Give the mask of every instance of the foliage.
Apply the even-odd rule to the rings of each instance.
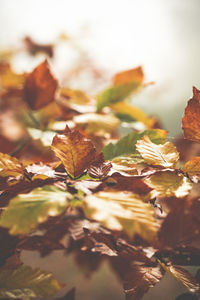
[[[2,119],[1,123],[0,148],[0,254],[1,261],[0,284],[0,299],[26,299],[38,297],[45,299],[64,287],[50,273],[24,265],[16,255],[21,253],[22,249],[39,251],[41,256],[45,256],[55,250],[66,250],[68,246],[62,241],[67,235],[73,251],[79,257],[85,254],[89,258],[83,262],[92,273],[105,257],[122,282],[127,299],[141,299],[148,290],[161,280],[166,271],[186,286],[190,292],[197,296],[200,292],[199,281],[182,266],[196,266],[200,264],[200,204],[199,197],[200,157],[198,152],[193,151],[193,156],[186,160],[188,147],[181,147],[180,140],[174,143],[167,141],[167,132],[159,126],[159,121],[127,102],[136,90],[145,86],[143,69],[139,67],[118,73],[113,78],[111,86],[97,93],[95,98],[88,95],[83,91],[73,89],[68,86],[59,87],[47,60],[41,63],[30,73],[16,74],[12,69],[9,55],[2,55],[0,66],[0,105]],[[190,140],[200,143],[200,91],[194,88],[194,95],[188,102],[182,122],[184,135],[190,146]],[[41,52],[51,58],[54,54],[54,45],[40,45],[28,37],[24,41],[30,54],[35,55]],[[75,299],[75,288],[59,299]],[[87,60],[92,76],[99,74],[92,64]],[[125,122],[129,131],[123,135],[121,128]],[[138,130],[138,123],[143,130]],[[73,285],[78,289],[78,283]]]

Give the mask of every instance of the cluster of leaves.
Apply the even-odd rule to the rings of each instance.
[[[160,281],[166,271],[186,286],[191,293],[198,296],[200,292],[199,275],[193,276],[183,266],[198,266],[200,262],[200,201],[199,196],[200,156],[196,156],[200,148],[195,142],[200,143],[200,92],[194,87],[193,98],[189,100],[183,119],[183,129],[185,137],[176,141],[176,145],[167,140],[167,132],[161,128],[157,119],[148,116],[141,110],[129,104],[128,99],[137,91],[145,87],[143,69],[139,67],[116,74],[109,87],[94,97],[89,96],[82,91],[60,86],[52,74],[49,64],[46,60],[40,64],[30,73],[16,74],[6,60],[0,62],[0,142],[0,214],[0,259],[1,264],[0,281],[0,299],[17,299],[41,297],[46,298],[64,287],[49,273],[24,265],[19,258],[22,250],[38,250],[43,257],[55,250],[63,250],[76,253],[78,264],[84,264],[91,272],[96,270],[106,258],[123,283],[126,299],[141,299],[148,289]],[[37,45],[30,38],[26,38],[26,44],[32,56],[41,51],[53,57],[53,45]],[[61,299],[75,299],[74,289]],[[69,237],[68,242],[63,242],[66,235]],[[127,134],[123,133],[126,127]]]

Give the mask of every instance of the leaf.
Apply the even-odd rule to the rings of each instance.
[[[1,268],[0,273],[0,298],[7,299],[20,299],[40,297],[46,298],[52,295],[61,289],[62,286],[59,283],[52,275],[51,273],[37,269],[33,269],[28,266],[23,265],[16,269],[11,269]]]
[[[52,143],[53,139],[56,134],[56,132],[52,131],[43,131],[39,129],[31,128],[27,128],[28,132],[33,139],[36,140],[40,140],[43,145],[43,146],[48,147],[50,147]]]
[[[199,123],[200,115],[200,92],[197,88],[193,87],[193,96],[188,102],[187,106],[185,110],[184,116],[182,120],[182,126],[184,133],[185,138],[190,139],[188,140],[194,141],[200,143],[200,121]]]
[[[200,157],[195,157],[189,161],[184,165],[182,169],[184,173],[188,174],[190,178],[194,180],[197,179],[197,181],[199,180],[200,176]]]
[[[187,195],[190,191],[192,187],[192,184],[190,180],[181,174],[177,174],[177,172],[172,170],[165,170],[158,172],[155,174],[144,180],[151,188],[155,189],[156,193],[156,196],[162,196],[169,197],[174,196],[178,198],[181,198]]]
[[[111,161],[112,165],[111,171],[115,173],[116,172],[120,173],[121,175],[126,176],[138,175],[138,172],[136,166],[137,163],[141,163],[144,162],[140,155],[126,155],[128,156],[123,156],[117,157],[115,158]]]
[[[97,111],[101,111],[103,107],[119,102],[127,98],[128,97],[141,86],[144,78],[142,67],[137,67],[139,68],[132,69],[118,73],[113,77],[113,85],[97,95]]]
[[[78,130],[73,130],[67,129],[66,135],[56,135],[53,140],[52,145],[52,149],[57,157],[61,160],[70,176],[74,178],[79,177],[83,173],[85,169],[87,169],[94,159],[96,152],[95,148],[92,142],[84,137]]]
[[[141,139],[144,136],[148,136],[152,142],[156,144],[160,144],[165,143],[166,139],[167,132],[163,130],[159,129],[154,129],[152,130],[146,130],[140,133],[134,132],[132,132],[122,138],[116,143],[115,144],[111,143],[104,147],[103,149],[103,153],[106,160],[109,160],[115,158],[115,157],[124,155],[129,154],[137,153],[136,150],[136,145],[137,141]]]
[[[114,75],[113,80],[113,85],[116,85],[123,84],[135,81],[141,83],[144,81],[144,75],[143,70],[141,66],[135,68],[120,72]]]
[[[35,55],[39,53],[43,53],[49,56],[49,57],[53,57],[54,53],[54,46],[50,44],[39,44],[33,41],[31,37],[28,36],[24,38],[24,42],[28,51],[31,55]]]
[[[33,190],[28,194],[21,194],[16,197],[10,201],[8,208],[3,211],[0,218],[0,226],[10,229],[10,233],[14,235],[19,234],[23,235],[27,234],[37,227],[41,223],[47,220],[48,216],[56,216],[60,214],[65,210],[68,205],[67,198],[69,199],[71,196],[69,193],[62,190],[53,186],[48,186],[48,185],[41,188],[37,188]]]
[[[136,121],[141,122],[146,125],[147,128],[152,129],[155,124],[155,119],[153,118],[148,117],[143,111],[136,107],[129,104],[124,101],[122,101],[111,105],[111,108],[113,112],[117,113],[117,117],[119,113],[119,119],[121,115],[122,116],[126,117],[125,121],[128,117],[129,118],[128,121]]]
[[[198,199],[194,199],[191,201],[187,200],[178,200],[182,202],[177,202],[178,199],[174,199],[177,203],[174,209],[171,210],[165,219],[160,230],[159,237],[162,248],[175,248],[182,247],[185,252],[187,247],[197,249],[197,253],[199,253],[200,249],[200,202]]]
[[[0,63],[0,86],[1,86],[6,89],[11,89],[15,88],[20,87],[22,86],[24,82],[25,76],[24,74],[16,74],[12,69],[10,65],[11,64],[5,63]]]
[[[177,162],[179,158],[179,154],[176,148],[171,142],[167,142],[164,144],[157,145],[151,142],[151,141],[148,136],[144,136],[141,140],[137,141],[136,148],[137,150],[147,163],[151,165],[155,165],[162,166],[166,168],[174,167],[175,163]]]
[[[80,105],[89,104],[91,100],[84,92],[80,90],[76,90],[64,87],[66,88],[60,88],[60,95],[64,97],[69,101],[73,103],[80,104]]]
[[[200,294],[200,285],[195,279],[188,271],[177,265],[164,265],[164,264],[160,262],[161,266],[172,275],[179,281],[184,285],[186,286],[186,287],[190,292]]]
[[[135,91],[140,87],[140,83],[136,82],[131,82],[122,85],[118,85],[110,87],[105,90],[97,95],[97,112],[101,111],[105,106],[108,106],[115,103],[120,102],[125,99],[127,98]]]
[[[87,133],[102,136],[106,136],[104,135],[108,133],[110,134],[114,132],[118,129],[119,123],[118,119],[114,116],[110,114],[102,115],[104,114],[91,113],[87,113],[89,114],[85,114],[79,115],[74,117],[73,120],[77,125],[84,129]]]
[[[16,177],[24,174],[24,167],[17,158],[9,156],[10,155],[5,154],[0,152],[0,176],[4,177],[11,176]]]
[[[133,265],[128,271],[126,275],[124,275],[124,291],[127,296],[126,300],[127,299],[136,300],[140,300],[143,296],[149,289],[150,288],[154,286],[161,280],[163,276],[163,272],[162,271],[159,267],[155,266],[143,266]]]
[[[157,227],[157,223],[154,217],[154,211],[152,207],[149,203],[144,203],[140,196],[129,192],[118,192],[110,190],[112,191],[100,192],[96,193],[85,197],[83,209],[87,217],[98,221],[108,228],[114,230],[123,230],[127,233],[132,237],[136,234],[138,234],[148,241],[153,241],[156,237]]]
[[[48,63],[46,59],[45,61],[37,66],[32,72],[27,75],[24,86],[24,98],[25,100],[29,105],[31,109],[36,110],[41,108],[52,102],[54,99],[56,90],[58,85],[57,81],[53,76],[50,71]]]
[[[112,166],[112,164],[111,163],[107,163],[103,162],[104,163],[94,164],[93,164],[89,167],[88,172],[89,175],[94,178],[98,178],[102,179],[106,177],[108,174]]]

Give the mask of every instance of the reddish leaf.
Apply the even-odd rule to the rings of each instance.
[[[182,127],[184,132],[184,136],[188,139],[192,141],[194,141],[200,143],[200,121],[199,123],[200,115],[200,92],[197,88],[193,87],[193,96],[189,101],[185,110],[185,112],[184,116],[182,120]]]
[[[32,72],[28,74],[25,81],[24,90],[24,96],[25,100],[33,110],[36,110],[41,108],[52,102],[54,99],[56,90],[58,85],[57,81],[53,76],[50,71],[48,63],[46,59],[45,61],[37,66]]]

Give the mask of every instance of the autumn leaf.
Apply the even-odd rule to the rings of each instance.
[[[144,81],[144,75],[143,70],[141,66],[138,67],[124,71],[117,73],[114,75],[112,81],[114,86],[115,85],[124,84],[135,81],[141,83]]]
[[[174,196],[178,198],[181,198],[187,195],[190,191],[192,187],[192,184],[190,180],[181,174],[179,174],[175,171],[171,170],[165,170],[155,173],[157,174],[152,175],[144,180],[151,188],[155,189],[156,193],[156,196],[160,196],[169,197]]]
[[[185,174],[188,174],[191,179],[194,180],[198,181],[200,177],[200,157],[195,157],[189,161],[184,165],[182,169]]]
[[[166,143],[162,145],[162,144],[157,145],[154,143],[152,143],[148,136],[144,136],[141,140],[137,141],[136,148],[140,155],[144,158],[145,162],[151,165],[155,165],[162,166],[166,168],[174,167],[175,163],[177,162],[179,158],[179,154],[175,146],[170,142],[166,142]]]
[[[185,110],[184,116],[182,120],[182,127],[184,132],[184,136],[188,139],[192,141],[194,141],[200,143],[200,121],[199,123],[200,115],[200,92],[197,88],[193,87],[193,96],[188,102],[187,106]]]
[[[116,143],[115,144],[111,143],[104,147],[103,150],[104,156],[106,160],[112,159],[121,155],[137,153],[136,150],[136,145],[137,141],[141,139],[142,137],[147,136],[151,139],[150,140],[156,144],[160,144],[165,143],[166,139],[167,132],[163,130],[159,129],[154,129],[152,130],[146,130],[140,133],[136,132],[132,132],[122,138]]]
[[[3,153],[0,153],[0,176],[4,177],[11,176],[15,177],[24,174],[24,170],[25,168],[21,162],[16,158]]]
[[[170,265],[172,264],[166,265],[160,262],[161,266],[168,272],[172,275],[186,287],[190,292],[195,293],[200,295],[200,285],[195,279],[188,271],[181,267],[177,265]]]
[[[81,105],[86,104],[86,105],[90,103],[91,99],[89,98],[87,94],[80,90],[76,90],[64,87],[63,87],[61,88],[60,89],[60,95],[64,97],[69,101],[74,103],[79,104]]]
[[[148,117],[145,112],[144,112],[140,109],[125,102],[126,101],[122,101],[111,105],[111,107],[112,111],[116,113],[116,117],[117,115],[121,120],[122,116],[125,120],[124,121],[127,119],[129,122],[132,121],[142,122],[148,129],[152,129],[155,124],[155,119],[153,118]]]
[[[103,115],[104,114],[91,113],[87,113],[89,114],[84,114],[76,116],[73,119],[74,123],[84,129],[87,133],[101,136],[105,136],[105,134],[110,134],[114,132],[118,129],[119,124],[119,120],[113,115],[109,114]]]
[[[101,111],[104,107],[121,101],[127,98],[128,97],[141,86],[144,78],[143,72],[141,67],[137,67],[139,68],[129,70],[116,74],[114,78],[113,79],[113,85],[97,95],[97,112]]]
[[[142,266],[136,265],[132,265],[134,266],[129,267],[126,274],[122,277],[124,277],[124,291],[127,296],[126,300],[127,299],[136,300],[140,300],[143,296],[149,289],[149,288],[153,287],[162,279],[163,275],[163,273],[159,266],[150,266],[140,265]]]
[[[61,214],[65,210],[68,205],[67,199],[71,199],[71,195],[63,190],[52,186],[47,185],[41,188],[37,188],[33,190],[27,194],[21,194],[16,197],[10,201],[8,208],[4,210],[0,218],[0,226],[10,229],[10,233],[14,235],[19,234],[23,235],[27,234],[32,230],[36,228],[39,224],[47,220],[48,216],[55,216]]]
[[[127,233],[132,237],[136,234],[138,234],[148,241],[153,241],[156,237],[157,227],[157,223],[154,217],[154,211],[152,207],[149,203],[144,203],[142,199],[139,195],[128,192],[124,192],[111,190],[106,192],[102,191],[85,197],[83,201],[84,205],[83,208],[85,213],[87,217],[98,221],[108,228],[114,230],[123,230]]]
[[[24,98],[31,108],[31,109],[36,110],[41,108],[45,106],[54,100],[56,90],[58,85],[57,81],[53,76],[50,71],[49,66],[47,61],[45,60],[44,62],[39,65],[30,73],[26,76],[26,78],[24,86]]]
[[[110,163],[106,163],[105,162],[98,164],[94,164],[89,167],[88,172],[88,173],[91,177],[96,178],[102,179],[106,177],[108,174],[112,166],[112,164]]]
[[[0,86],[1,86],[6,89],[13,89],[18,87],[22,87],[23,83],[24,83],[25,75],[23,74],[17,74],[12,70],[11,66],[7,63],[0,63]]]
[[[53,276],[51,273],[37,269],[32,269],[30,266],[23,265],[16,269],[8,268],[4,268],[4,267],[0,269],[0,298],[7,299],[22,299],[29,298],[42,297],[46,298],[52,295],[61,289],[62,286],[60,284]]]
[[[186,200],[179,200],[182,202],[177,202],[178,199],[174,199],[177,203],[174,209],[171,210],[165,219],[160,230],[159,234],[159,238],[161,245],[161,249],[165,248],[169,249],[170,248],[174,249],[182,247],[184,252],[188,248],[197,249],[197,253],[199,253],[200,247],[200,233],[199,235],[200,229],[200,201],[197,199],[192,199],[192,201]]]
[[[74,178],[79,177],[83,173],[85,169],[87,169],[94,159],[96,152],[95,148],[92,142],[84,137],[78,130],[73,130],[67,129],[66,135],[56,135],[53,139],[52,145],[52,149],[57,157],[61,160],[70,176]]]

